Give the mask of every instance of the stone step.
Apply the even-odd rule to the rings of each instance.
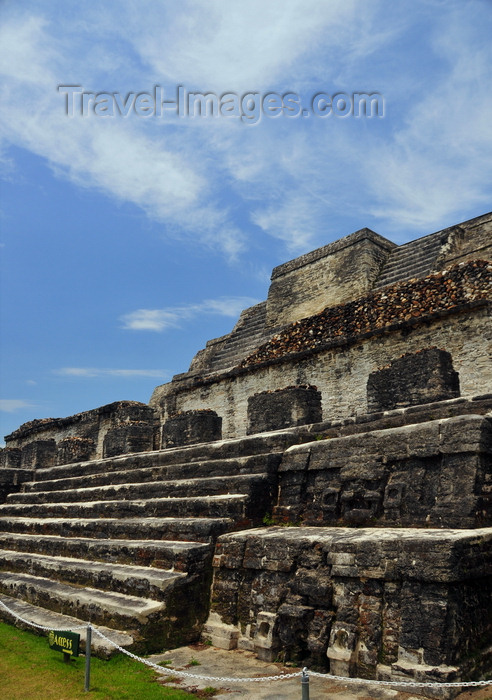
[[[249,496],[241,494],[230,494],[226,496],[205,496],[190,498],[157,498],[153,499],[117,501],[113,500],[76,503],[66,502],[34,504],[0,504],[0,518],[9,517],[91,518],[180,517],[225,517],[232,518],[236,521],[244,521],[249,520],[249,514],[252,509],[248,507]]]
[[[251,338],[264,335],[265,331],[264,324],[260,322],[256,322],[247,325],[234,333],[234,336],[229,338],[221,349],[222,350],[234,347],[236,345],[249,342]]]
[[[134,631],[145,635],[145,628],[162,616],[166,605],[158,601],[120,593],[76,586],[43,577],[23,573],[2,571],[0,575],[0,593],[24,600],[34,605],[75,617],[80,620],[127,631],[135,638]]]
[[[409,257],[405,260],[400,259],[388,264],[384,270],[384,276],[390,276],[396,273],[408,270],[413,270],[418,271],[422,269],[431,269],[436,257],[433,254],[428,256],[422,257],[415,256]]]
[[[226,344],[233,344],[237,340],[246,338],[255,333],[264,333],[264,319],[254,318],[246,322],[229,336],[226,341]]]
[[[375,288],[380,288],[397,282],[416,277],[424,277],[430,273],[439,254],[441,247],[441,241],[440,237],[434,238],[430,237],[429,239],[415,241],[398,248],[393,252],[383,268],[380,278],[376,283]]]
[[[152,540],[110,539],[17,533],[0,533],[0,548],[21,552],[32,552],[59,557],[72,557],[95,561],[99,561],[150,567],[150,566],[182,572],[198,571],[206,567],[212,554],[213,546],[209,543]]]
[[[250,353],[268,340],[270,336],[265,336],[261,334],[250,343],[241,345],[242,346],[229,349],[225,349],[218,351],[214,358],[214,363],[217,364],[226,360],[238,358],[243,359],[245,355]]]
[[[114,457],[74,463],[35,470],[35,481],[52,480],[59,478],[82,476],[91,474],[179,465],[195,463],[203,463],[210,460],[224,460],[251,456],[268,455],[272,453],[282,453],[285,449],[298,441],[294,430],[287,430],[263,435],[255,435],[182,447],[177,447]]]
[[[84,559],[5,550],[0,550],[0,572],[20,573],[49,579],[55,581],[93,588],[99,591],[109,591],[127,595],[157,600],[164,600],[169,588],[173,587],[177,582],[186,577],[186,573],[170,571],[153,567],[145,567],[132,565],[89,561]]]
[[[79,627],[83,623],[79,619],[39,607],[25,601],[5,595],[0,595],[0,601],[18,616],[25,620],[49,629],[69,631]],[[99,630],[114,643],[124,648],[128,648],[133,645],[134,639],[129,633],[98,625]],[[92,639],[92,653],[101,658],[108,658],[117,652],[114,646],[93,632]],[[0,605],[0,618],[9,623],[15,623],[19,627],[40,635],[45,635],[46,631],[22,622],[15,618]],[[74,630],[81,636],[81,650],[85,652],[86,628]]]
[[[218,536],[233,529],[234,521],[230,518],[203,518],[191,517],[185,518],[169,517],[165,518],[147,517],[117,519],[113,518],[59,518],[39,517],[33,517],[0,517],[0,532],[33,535],[49,535],[67,538],[76,537],[113,540],[173,540],[183,542],[191,541],[207,543],[214,542]]]
[[[381,278],[388,278],[403,274],[414,273],[417,275],[422,276],[422,272],[426,270],[431,270],[434,262],[434,256],[427,257],[429,258],[404,261],[399,261],[385,268]]]
[[[42,504],[64,502],[77,502],[109,500],[127,500],[185,497],[193,498],[201,496],[222,495],[230,493],[239,494],[257,494],[259,489],[269,489],[269,480],[268,475],[243,475],[223,477],[200,478],[184,480],[154,481],[142,483],[129,483],[54,491],[44,491],[9,494],[5,504]]]
[[[241,318],[237,326],[226,339],[224,345],[215,353],[210,362],[210,367],[214,372],[235,365],[242,359],[267,340],[273,334],[270,329],[265,333],[266,308],[266,304],[262,302],[261,306],[253,307],[248,314]]]
[[[408,281],[412,279],[418,279],[427,276],[427,274],[430,274],[431,270],[420,270],[416,272],[412,271],[398,274],[392,277],[388,277],[381,281],[377,288],[381,288],[389,286],[397,283],[402,282]]]
[[[431,241],[433,240],[425,241],[419,240],[417,245],[415,241],[407,244],[404,244],[393,251],[389,259],[388,264],[398,259],[403,259],[419,257],[425,257],[431,255],[436,255],[440,249],[441,245],[439,241]]]
[[[212,477],[273,472],[281,462],[281,453],[265,455],[256,455],[240,458],[194,462],[181,464],[150,467],[75,476],[63,476],[59,478],[28,482],[24,485],[23,492],[32,492],[82,488],[111,484],[142,483],[155,481],[185,479],[204,477]]]
[[[383,270],[386,272],[400,268],[411,267],[418,267],[427,264],[432,265],[436,257],[436,251],[430,251],[424,254],[421,253],[404,255],[397,255],[388,262]]]

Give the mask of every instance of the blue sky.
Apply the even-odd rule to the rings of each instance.
[[[120,399],[149,400],[153,387],[186,370],[194,354],[211,338],[230,332],[242,308],[266,298],[271,267],[366,226],[400,244],[489,210],[492,163],[492,1],[408,0],[211,0],[94,2],[5,0],[0,4],[0,67],[2,90],[0,109],[0,238],[2,301],[0,436],[33,418],[65,416]],[[169,109],[164,116],[68,115],[58,85],[79,85],[84,91],[109,94],[148,93],[158,84],[170,100],[180,84],[191,93],[296,93],[305,105],[315,93],[379,92],[384,98],[383,118],[262,116],[255,125],[238,117],[176,118]]]

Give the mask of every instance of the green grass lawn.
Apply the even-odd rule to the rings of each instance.
[[[85,668],[85,656],[72,659],[68,665],[63,662],[63,654],[49,649],[47,637],[41,637],[0,622],[0,699],[5,700],[72,700],[81,698],[96,700],[189,700],[190,694],[177,689],[161,687],[155,680],[156,675],[152,669],[121,654],[107,661],[91,657],[91,684],[89,693],[84,692]]]

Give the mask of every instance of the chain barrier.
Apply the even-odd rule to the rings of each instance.
[[[168,666],[164,667],[158,664],[134,654],[116,643],[90,623],[86,623],[82,625],[60,629],[39,625],[23,618],[12,610],[0,600],[0,606],[13,616],[25,624],[47,631],[56,631],[81,630],[90,628],[92,632],[119,651],[133,659],[146,665],[161,673],[166,673],[182,677],[226,683],[242,683],[286,680],[301,677],[309,676],[346,683],[360,683],[391,687],[432,688],[450,688],[483,687],[492,685],[492,679],[477,681],[449,682],[389,681],[348,677],[310,671],[306,668],[292,673],[287,673],[269,676],[261,676],[253,678],[217,677],[201,674],[194,674],[178,670]]]
[[[29,625],[42,630],[47,631],[53,631],[57,632],[68,631],[67,627],[56,629],[52,627],[46,627],[25,619],[23,618],[12,610],[0,600],[0,606],[4,609],[10,614],[25,624]],[[88,624],[88,623],[78,626],[69,627],[70,631],[86,629]]]
[[[264,676],[252,678],[243,678],[215,677],[207,675],[197,674],[193,674],[183,671],[176,670],[168,666],[164,667],[149,660],[138,656],[118,645],[97,629],[93,628],[94,633],[109,643],[121,652],[132,658],[161,672],[170,672],[174,675],[197,679],[232,683],[255,682],[283,680],[295,678],[301,676],[302,671],[298,671],[290,674],[280,674],[272,676]]]
[[[310,676],[330,679],[347,683],[361,683],[395,687],[395,686],[416,687],[452,688],[471,687],[480,687],[492,685],[492,679],[487,680],[475,681],[449,682],[435,682],[401,681],[396,680],[392,681],[387,681],[371,679],[365,679],[339,676],[312,671],[309,671]]]

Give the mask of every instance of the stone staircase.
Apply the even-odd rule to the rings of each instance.
[[[431,273],[446,238],[441,231],[410,242],[395,248],[387,260],[376,283],[374,288],[381,288],[395,283],[413,278],[422,278]]]
[[[0,600],[30,620],[58,627],[71,626],[74,620],[91,621],[122,645],[148,652],[195,641],[208,612],[211,564],[215,541],[220,534],[260,524],[271,503],[276,487],[276,474],[283,450],[295,441],[295,437],[286,432],[264,436],[217,442],[38,469],[33,472],[33,480],[24,484],[20,492],[10,494],[0,508]]]
[[[236,327],[227,339],[224,346],[216,352],[211,361],[210,368],[213,372],[221,371],[239,364],[239,362],[256,349],[276,332],[270,328],[265,334],[266,308],[266,301],[255,306],[245,310],[242,314]]]

